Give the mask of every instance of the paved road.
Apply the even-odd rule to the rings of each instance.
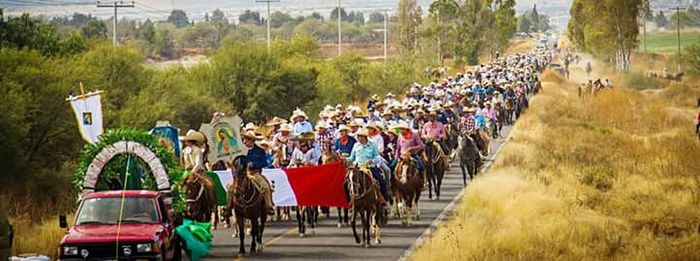
[[[420,201],[421,220],[413,222],[412,227],[402,227],[399,219],[391,219],[387,225],[381,228],[382,244],[378,246],[374,245],[370,248],[363,248],[354,241],[350,227],[337,228],[337,212],[332,208],[330,219],[322,218],[319,225],[315,230],[315,234],[302,238],[298,237],[296,221],[278,222],[267,223],[263,239],[265,247],[263,253],[245,256],[244,259],[275,260],[279,259],[292,260],[315,260],[319,259],[328,260],[334,259],[353,260],[395,260],[400,258],[430,226],[431,224],[440,214],[460,193],[462,188],[461,172],[457,164],[453,162],[452,167],[443,180],[441,200],[428,200],[428,191],[424,191]],[[220,228],[214,232],[215,238],[211,254],[206,260],[231,260],[237,257],[239,241],[231,237],[231,230]],[[493,159],[494,155],[504,143],[505,139],[496,139],[491,142],[491,154],[487,163]],[[505,126],[502,135],[507,136],[511,130],[510,126]],[[250,237],[246,235],[246,251],[249,250]]]

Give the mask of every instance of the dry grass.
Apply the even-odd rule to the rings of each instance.
[[[584,101],[578,99],[575,84],[565,82],[554,74],[544,74],[544,92],[533,99],[531,109],[518,122],[512,137],[490,170],[479,177],[469,186],[462,204],[452,221],[440,228],[432,238],[411,257],[416,260],[509,260],[513,259],[536,260],[589,260],[612,259],[635,260],[700,260],[700,144],[693,135],[692,113],[688,114],[689,92],[698,92],[697,86],[679,85],[654,95],[623,88],[605,92]],[[618,86],[625,85],[620,79]],[[679,104],[686,108],[673,107]]]
[[[66,232],[58,226],[58,218],[48,219],[39,223],[32,223],[28,217],[16,217],[9,220],[13,224],[15,231],[15,240],[13,248],[13,253],[17,254],[28,253],[36,253],[48,256],[55,260],[59,242]],[[72,216],[68,216],[69,224],[73,218]]]

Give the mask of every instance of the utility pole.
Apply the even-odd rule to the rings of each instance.
[[[441,32],[442,26],[440,20],[440,11],[438,8],[437,13],[437,24],[438,28],[437,37],[438,59],[438,62],[442,67],[443,63],[441,48]]]
[[[338,56],[340,56],[342,52],[342,38],[341,19],[341,0],[338,0],[337,16],[338,36]]]
[[[388,56],[387,47],[388,39],[388,25],[387,27],[388,21],[388,14],[386,10],[384,13],[384,49],[384,62],[386,63]]]
[[[115,47],[118,45],[117,34],[118,12],[118,8],[133,8],[134,6],[134,1],[131,1],[130,4],[125,4],[124,1],[118,1],[120,2],[115,1],[111,3],[102,3],[99,1],[97,1],[97,7],[100,8],[114,8],[113,27],[113,44]]]
[[[644,50],[643,48],[645,56],[647,53],[647,23],[646,14],[645,17],[643,19],[643,28],[644,32],[643,34],[644,48]]]
[[[271,31],[270,22],[271,18],[270,5],[271,2],[280,2],[280,0],[257,0],[254,2],[259,3],[266,3],[267,5],[267,25],[266,23],[267,29],[267,40],[268,52],[270,52],[271,48]]]
[[[685,8],[678,6],[673,8],[669,8],[669,10],[674,10],[676,11],[677,21],[676,20],[677,26],[677,50],[678,54],[677,67],[677,72],[681,72],[682,71],[681,58],[682,58],[681,53],[680,32],[680,12],[681,10],[685,10]]]

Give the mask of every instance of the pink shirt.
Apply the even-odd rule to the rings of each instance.
[[[409,138],[404,138],[403,135],[399,135],[397,141],[396,158],[400,157],[403,152],[408,151],[412,151],[416,152],[422,150],[424,146],[423,141],[420,139],[416,133],[412,133],[411,137]]]
[[[443,124],[437,121],[433,122],[429,122],[423,125],[423,136],[426,138],[430,138],[438,140],[443,139],[445,135],[444,132],[444,128]]]

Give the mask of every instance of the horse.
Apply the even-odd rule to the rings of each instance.
[[[210,222],[212,219],[212,213],[215,213],[217,209],[217,199],[213,183],[209,179],[209,178],[201,174],[193,173],[185,176],[182,182],[186,205],[186,216],[190,219],[200,222]],[[214,220],[214,224],[218,223],[218,216]]]
[[[681,82],[682,81],[682,77],[686,74],[683,72],[676,72],[678,73],[673,73],[669,74],[667,78],[668,80]]]
[[[355,242],[366,248],[370,247],[371,230],[374,231],[376,244],[381,244],[379,224],[377,215],[380,213],[381,208],[378,191],[375,187],[372,177],[368,170],[361,170],[357,168],[351,168],[346,178],[346,186],[352,212],[351,225]],[[362,231],[362,239],[360,239],[356,230],[356,220],[358,215],[360,216]]]
[[[421,173],[417,171],[417,167],[410,155],[404,155],[399,159],[394,172],[394,177],[392,180],[395,193],[396,207],[397,205],[399,216],[402,221],[402,225],[409,226],[411,225],[412,213],[415,205],[416,213],[416,219],[420,220],[420,209],[418,205],[419,200],[423,186],[423,177]]]
[[[477,144],[480,145],[482,154],[485,156],[489,154],[490,152],[490,138],[487,132],[483,129],[478,129],[477,131],[477,135],[479,135],[479,141],[477,141]]]
[[[440,190],[442,182],[445,172],[445,159],[443,156],[442,149],[438,142],[434,140],[426,140],[425,153],[425,167],[428,180],[429,195],[429,199],[433,199],[432,194],[434,188],[437,200],[440,196]]]
[[[481,163],[481,160],[477,143],[471,137],[467,135],[468,136],[459,136],[459,161],[460,167],[462,171],[463,185],[466,186],[466,177],[468,172],[470,181],[473,180],[476,175]]]
[[[321,163],[324,164],[329,164],[334,163],[341,162],[341,160],[339,156],[335,153],[334,152],[327,149],[323,149],[322,152]],[[338,217],[338,223],[337,225],[339,228],[342,227],[342,224],[349,224],[349,222],[348,209],[346,208],[337,207]]]
[[[227,185],[227,192],[229,208],[233,210],[236,218],[237,223],[239,242],[239,255],[245,255],[245,234],[244,232],[246,219],[250,221],[251,225],[251,252],[262,252],[263,247],[262,238],[267,218],[267,212],[265,198],[262,192],[246,174],[250,170],[248,166],[243,166],[241,161],[242,157],[238,157],[234,161],[232,170],[235,174],[234,180]]]
[[[459,131],[456,122],[452,122],[445,125],[446,131],[445,130],[446,136],[446,144],[450,152],[455,152],[458,146],[458,141]],[[450,153],[450,159],[454,158],[454,153]]]
[[[501,136],[501,132],[503,127],[507,122],[506,115],[507,112],[506,111],[505,106],[503,106],[499,105],[497,112],[497,117],[499,121],[498,124],[498,136]]]
[[[512,116],[513,116],[514,110],[514,102],[512,99],[508,98],[507,97],[504,108],[505,109],[505,113],[504,117],[503,117],[508,125],[512,125],[514,124]]]

